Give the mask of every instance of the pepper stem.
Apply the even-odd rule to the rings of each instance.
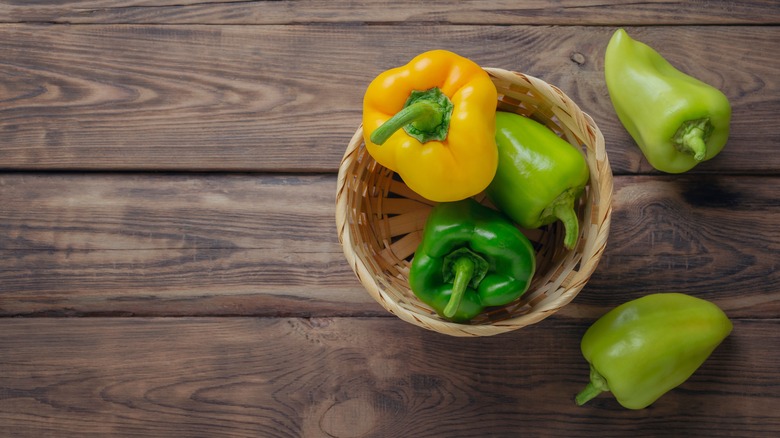
[[[476,289],[487,274],[490,264],[483,257],[466,247],[461,247],[451,252],[444,257],[442,268],[442,275],[445,283],[453,282],[452,292],[449,301],[442,312],[445,317],[452,319],[457,311],[468,286]]]
[[[453,267],[455,275],[452,292],[449,300],[443,311],[444,316],[451,319],[456,313],[468,285],[470,283],[475,270],[475,263],[469,256],[462,256],[455,260]]]
[[[402,110],[386,121],[371,133],[370,141],[378,145],[383,145],[396,131],[403,128],[408,135],[423,143],[434,140],[442,141],[446,139],[449,127],[453,105],[449,98],[441,92],[439,88],[435,87],[425,91],[412,91]]]
[[[575,400],[578,406],[581,406],[597,396],[601,393],[609,390],[606,380],[599,374],[591,364],[590,369],[590,381],[582,391],[576,395]]]
[[[706,155],[706,145],[703,139],[704,135],[704,131],[697,128],[693,128],[683,137],[683,141],[685,148],[691,151],[695,160],[702,161]]]
[[[576,395],[575,400],[578,406],[582,406],[583,405],[603,392],[602,390],[597,387],[590,381],[585,388],[581,392]]]
[[[709,118],[706,118],[697,120],[687,121],[683,123],[675,134],[673,139],[675,147],[682,152],[691,154],[695,160],[700,161],[704,160],[707,151],[706,142],[714,128],[710,122]]]
[[[567,249],[573,249],[577,242],[579,231],[579,221],[572,205],[558,204],[554,210],[554,214],[561,220],[564,225],[565,230],[564,245]]]
[[[563,224],[565,229],[564,246],[568,249],[573,249],[576,245],[579,233],[579,221],[574,208],[574,203],[582,189],[580,188],[573,188],[563,192],[542,212],[541,217],[543,220],[553,218],[560,220]]]

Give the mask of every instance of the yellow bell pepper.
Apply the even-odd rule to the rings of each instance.
[[[363,106],[363,129],[367,151],[380,164],[398,173],[410,189],[431,201],[444,202],[461,200],[483,191],[494,177],[499,162],[495,138],[495,114],[497,102],[497,91],[488,74],[473,61],[448,51],[435,50],[420,54],[405,65],[381,73],[370,84],[365,94]]]

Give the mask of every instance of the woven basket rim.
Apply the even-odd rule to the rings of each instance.
[[[350,227],[348,180],[352,177],[351,171],[364,147],[362,125],[356,130],[342,158],[338,174],[336,204],[336,222],[338,234],[346,260],[369,295],[385,309],[408,323],[451,336],[490,336],[511,331],[541,321],[571,302],[585,285],[596,268],[605,247],[610,225],[613,178],[606,153],[604,138],[592,118],[581,110],[566,94],[556,87],[530,75],[504,69],[484,68],[494,81],[506,82],[511,87],[517,83],[540,95],[541,102],[550,103],[550,112],[566,126],[575,126],[578,132],[586,132],[589,140],[584,142],[586,159],[590,170],[589,195],[597,200],[597,205],[591,205],[591,217],[581,233],[589,238],[569,254],[571,264],[580,268],[554,278],[557,282],[567,281],[571,285],[551,299],[545,296],[541,303],[529,312],[487,324],[466,324],[450,322],[433,313],[414,312],[400,305],[383,287],[372,270],[353,248],[355,243]],[[572,136],[575,134],[566,132],[563,136]],[[561,289],[556,285],[555,293]],[[568,110],[555,112],[561,108]]]

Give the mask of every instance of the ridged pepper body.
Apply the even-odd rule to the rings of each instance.
[[[485,307],[505,305],[518,298],[527,290],[536,268],[535,253],[530,241],[501,213],[480,204],[471,198],[459,201],[437,204],[431,211],[424,227],[422,240],[415,253],[409,273],[409,283],[412,290],[419,299],[430,306],[445,318],[458,322],[465,322],[477,316]]]
[[[363,126],[366,149],[378,163],[398,173],[408,187],[425,198],[439,202],[455,201],[472,196],[484,190],[495,174],[497,163],[497,154],[494,137],[497,91],[489,76],[479,65],[468,59],[444,50],[435,50],[420,54],[406,65],[383,72],[370,83],[364,97],[363,108]]]
[[[729,136],[731,112],[731,106],[725,95],[718,89],[678,70],[651,47],[630,37],[623,29],[619,29],[613,35],[606,49],[604,65],[606,83],[611,101],[620,121],[636,143],[649,163],[656,169],[668,173],[681,173],[689,170],[701,162],[713,158],[723,149]]]

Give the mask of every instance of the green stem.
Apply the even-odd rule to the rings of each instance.
[[[581,392],[576,395],[575,400],[578,406],[582,406],[583,405],[603,392],[603,391],[591,382],[589,382],[585,388]]]
[[[578,406],[581,406],[597,396],[601,393],[609,390],[608,384],[602,375],[591,365],[590,368],[590,381],[586,387],[581,392],[576,395],[575,400]]]
[[[565,229],[564,246],[568,249],[573,249],[576,245],[579,233],[579,221],[575,211],[574,204],[583,188],[570,188],[562,193],[554,200],[550,204],[541,214],[541,218],[548,223],[552,222],[552,218],[559,220],[563,223]]]
[[[370,140],[377,145],[381,145],[387,141],[396,131],[413,122],[419,126],[429,124],[436,119],[436,115],[439,114],[439,121],[432,125],[435,126],[441,123],[440,113],[435,104],[425,101],[419,101],[404,108],[371,133]]]
[[[680,151],[686,153],[691,154],[695,160],[702,161],[706,156],[707,151],[706,142],[714,128],[708,118],[694,120],[690,120],[682,123],[673,137],[674,146]]]
[[[704,141],[704,136],[705,132],[701,129],[697,128],[693,128],[688,133],[683,136],[683,147],[691,153],[693,154],[695,160],[702,161],[706,155],[706,145]]]
[[[453,270],[455,274],[453,285],[452,293],[448,302],[443,311],[444,316],[451,319],[457,311],[467,287],[471,280],[475,270],[475,263],[470,257],[464,256],[458,258],[454,263]]]
[[[573,207],[573,201],[569,205],[563,204],[556,205],[554,209],[554,214],[564,225],[565,230],[564,245],[567,249],[573,249],[577,242],[579,231],[579,222]]]
[[[447,138],[452,112],[454,106],[449,98],[438,88],[436,87],[423,91],[412,91],[403,108],[371,133],[370,140],[373,144],[382,145],[399,129],[404,129],[408,135],[423,143],[434,140],[443,141]]]

